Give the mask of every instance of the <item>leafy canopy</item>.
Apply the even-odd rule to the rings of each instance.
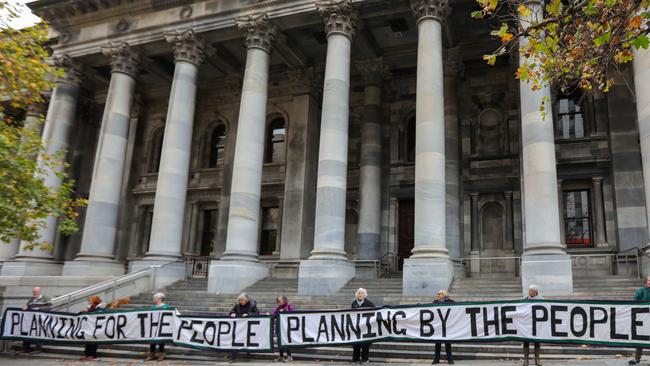
[[[4,0],[0,0],[0,188],[0,241],[9,242],[13,239],[20,239],[27,249],[37,246],[45,250],[52,248],[52,243],[41,242],[37,230],[45,225],[44,219],[50,216],[59,217],[59,230],[66,235],[78,230],[77,217],[77,208],[85,204],[85,200],[73,198],[74,181],[67,178],[64,150],[48,155],[40,139],[43,116],[32,117],[31,125],[25,125],[26,111],[44,102],[43,95],[54,86],[53,79],[62,75],[61,71],[47,62],[49,53],[45,46],[47,41],[47,25],[40,23],[32,27],[17,30],[10,27],[11,22],[21,15],[14,2]],[[63,182],[61,186],[55,189],[47,186],[43,178],[50,174],[56,174]]]

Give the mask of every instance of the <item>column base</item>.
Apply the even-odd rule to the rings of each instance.
[[[221,260],[212,263],[209,268],[208,277],[208,284],[207,291],[210,293],[239,294],[246,288],[263,279],[269,277],[270,273],[268,265],[257,261],[225,260]]]
[[[155,279],[153,282],[153,289],[158,290],[173,283],[186,279],[187,275],[187,271],[185,263],[181,262],[162,261],[154,260],[137,260],[129,263],[129,274],[152,266],[161,265],[156,271]]]
[[[572,264],[570,256],[565,253],[551,255],[523,255],[521,267],[522,292],[525,297],[528,292],[528,287],[533,284],[538,285],[541,296],[552,296],[571,295],[573,292],[573,283]]]
[[[57,276],[61,275],[62,269],[62,264],[49,260],[35,260],[31,261],[15,261],[3,262],[0,274],[2,276]]]
[[[443,289],[447,290],[450,286],[453,280],[454,268],[452,261],[448,258],[410,258],[404,260],[403,271],[403,296],[429,296],[434,297],[439,290]]]
[[[66,261],[63,266],[62,272],[62,276],[90,276],[88,275],[97,276],[119,276],[125,274],[125,264],[112,261],[101,261],[79,260],[75,260],[71,261]]]
[[[298,293],[301,295],[334,295],[354,277],[356,272],[354,264],[348,260],[334,259],[309,259],[301,261],[299,268],[298,283]]]

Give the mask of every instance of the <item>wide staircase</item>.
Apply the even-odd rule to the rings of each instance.
[[[358,288],[363,286],[368,292],[369,298],[378,305],[426,303],[433,301],[433,294],[429,297],[402,297],[402,278],[398,277],[372,280],[353,279],[334,296],[298,296],[296,279],[265,279],[245,290],[256,302],[261,312],[270,312],[275,306],[275,300],[278,295],[286,295],[298,309],[332,309],[349,307]],[[236,296],[207,293],[207,279],[190,279],[166,287],[167,302],[183,312],[199,311],[203,312],[228,313],[236,301]],[[513,276],[496,275],[485,275],[480,277],[455,279],[450,291],[455,301],[505,300],[522,298],[521,280]],[[612,276],[602,277],[574,278],[575,294],[568,298],[579,299],[630,299],[634,291],[642,281],[634,278]],[[380,342],[372,345],[370,356],[373,361],[397,363],[430,362],[433,344],[421,342]],[[491,360],[517,359],[521,357],[521,344],[517,342],[495,342],[491,343],[454,343],[454,354],[458,360]],[[542,358],[546,360],[577,359],[598,359],[616,357],[630,357],[634,349],[598,346],[557,345],[549,344],[543,346]],[[294,358],[300,360],[344,362],[351,358],[351,347],[329,347],[306,348],[294,351]],[[211,362],[225,357],[225,353],[203,351],[173,346],[169,346],[167,354],[170,360],[183,360],[189,363]],[[100,356],[118,359],[142,359],[147,351],[148,345],[100,345]],[[35,357],[76,358],[82,354],[82,346],[56,346],[46,345],[43,353]],[[145,293],[131,298],[131,303],[123,308],[135,308],[149,306],[151,302],[151,293]],[[276,356],[268,354],[253,354],[245,357],[261,360],[270,360]]]

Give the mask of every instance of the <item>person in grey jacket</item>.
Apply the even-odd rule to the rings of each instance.
[[[27,303],[21,308],[24,310],[48,310],[51,305],[51,300],[47,297],[43,295],[40,287],[34,287],[32,290],[32,297],[28,299]],[[41,344],[25,341],[23,343],[23,352],[28,353],[32,352],[31,346],[34,345],[35,347],[34,352],[40,352],[42,347]]]
[[[369,351],[370,343],[362,343],[360,344],[353,345],[353,357],[352,362],[355,363],[365,364],[369,363]],[[352,302],[351,307],[354,309],[367,307],[371,308],[376,307],[371,301],[367,299],[367,291],[363,288],[359,288],[356,292],[355,297],[357,298]]]

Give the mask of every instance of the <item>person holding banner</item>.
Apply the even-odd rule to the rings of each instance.
[[[295,310],[294,306],[288,302],[287,296],[281,295],[276,300],[277,306],[271,314],[275,320],[278,327],[279,327],[279,313],[284,312],[290,312]],[[293,361],[290,349],[286,348],[279,348],[279,357],[275,362],[291,362]],[[286,351],[286,356],[284,355]]]
[[[448,290],[443,289],[437,292],[436,300],[434,300],[434,303],[449,303],[454,302],[449,296]],[[435,342],[435,354],[433,359],[432,364],[440,364],[440,359],[441,349],[442,345],[441,342]],[[452,353],[451,343],[445,341],[445,350],[448,364],[454,364]]]
[[[365,364],[369,363],[369,351],[370,343],[361,343],[359,344],[353,345],[353,357],[352,361],[353,363],[357,362],[361,364]],[[359,288],[356,292],[355,296],[356,298],[351,304],[352,309],[363,308],[371,308],[376,307],[371,301],[367,299],[367,291],[363,288]]]
[[[528,296],[524,300],[543,300],[543,297],[539,293],[539,288],[533,284],[529,286],[528,292]],[[542,366],[540,359],[540,342],[534,342],[534,357],[536,366]],[[523,366],[529,366],[529,352],[530,354],[529,346],[530,342],[523,342],[524,355],[524,359]]]
[[[249,296],[245,293],[241,293],[238,297],[238,302],[233,308],[230,313],[230,317],[246,317],[260,314],[257,308],[255,300],[250,300]],[[230,361],[233,362],[236,360],[238,353],[237,351],[230,352]]]
[[[22,308],[24,310],[47,310],[51,305],[50,299],[42,294],[40,287],[34,287],[32,290],[32,296]],[[31,348],[32,342],[24,341],[23,344],[23,353],[31,353]],[[36,343],[35,346],[35,351],[40,352],[42,347],[40,344]]]
[[[101,298],[98,296],[91,296],[88,301],[89,301],[88,307],[82,312],[92,313],[100,310],[104,308]],[[84,357],[83,355],[79,360],[92,360],[97,358],[97,354],[98,346],[97,344],[85,344]]]
[[[648,276],[645,285],[637,289],[634,294],[634,301],[650,301],[650,276]],[[631,360],[627,363],[630,365],[635,365],[639,364],[643,353],[643,348],[636,348],[635,352],[635,356],[634,360]]]
[[[165,294],[158,292],[153,295],[153,299],[154,305],[151,307],[154,309],[159,309],[163,310],[170,309],[172,307],[165,303],[166,299]],[[154,343],[150,345],[150,350],[145,361],[151,361],[156,359],[156,344]],[[159,353],[156,361],[163,361],[165,357],[165,343],[158,343]]]

